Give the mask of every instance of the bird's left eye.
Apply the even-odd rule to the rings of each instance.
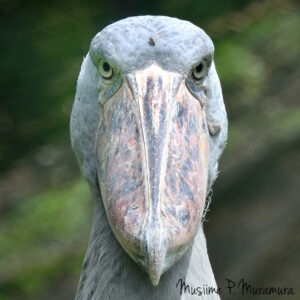
[[[199,63],[201,64],[199,64],[193,69],[193,73],[192,74],[194,79],[196,80],[200,80],[205,76],[207,69],[207,64],[205,60],[204,60]]]
[[[113,69],[112,67],[107,61],[101,60],[99,66],[99,71],[100,73],[103,78],[108,79],[112,78],[113,74]]]

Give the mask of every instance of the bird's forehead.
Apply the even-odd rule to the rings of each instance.
[[[141,16],[139,17],[133,17],[121,20],[106,27],[93,38],[90,49],[90,54],[94,62],[101,57],[110,61],[120,67],[123,72],[130,72],[144,68],[152,63],[156,63],[166,70],[178,72],[186,72],[190,70],[191,66],[195,65],[204,57],[213,57],[214,47],[212,41],[203,30],[189,22],[174,18],[159,16]]]

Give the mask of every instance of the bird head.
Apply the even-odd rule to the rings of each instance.
[[[71,118],[71,129],[72,145],[77,155],[84,176],[99,189],[109,223],[116,238],[130,257],[148,273],[154,286],[158,284],[161,274],[171,267],[187,250],[192,244],[203,217],[207,194],[217,174],[218,160],[223,150],[227,136],[227,119],[220,84],[213,61],[214,49],[213,43],[203,30],[189,22],[173,18],[160,16],[141,16],[128,18],[109,25],[96,35],[92,40],[89,51],[83,62],[77,85],[76,97]]]

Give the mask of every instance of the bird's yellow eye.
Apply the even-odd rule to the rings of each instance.
[[[101,60],[99,66],[99,71],[100,73],[103,78],[108,79],[112,78],[113,74],[113,69],[112,67],[107,61]]]
[[[205,75],[207,71],[207,64],[205,60],[204,60],[193,69],[193,73],[192,74],[194,79],[197,80],[201,80]]]

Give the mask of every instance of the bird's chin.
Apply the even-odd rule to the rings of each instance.
[[[101,113],[97,141],[97,164],[99,183],[106,213],[113,232],[124,249],[148,273],[154,286],[158,284],[161,274],[171,267],[189,248],[200,225],[206,194],[209,154],[208,132],[206,125],[205,113],[200,102],[188,90],[182,76],[176,73],[167,72],[156,66],[152,66],[127,77],[122,86],[105,104]]]

